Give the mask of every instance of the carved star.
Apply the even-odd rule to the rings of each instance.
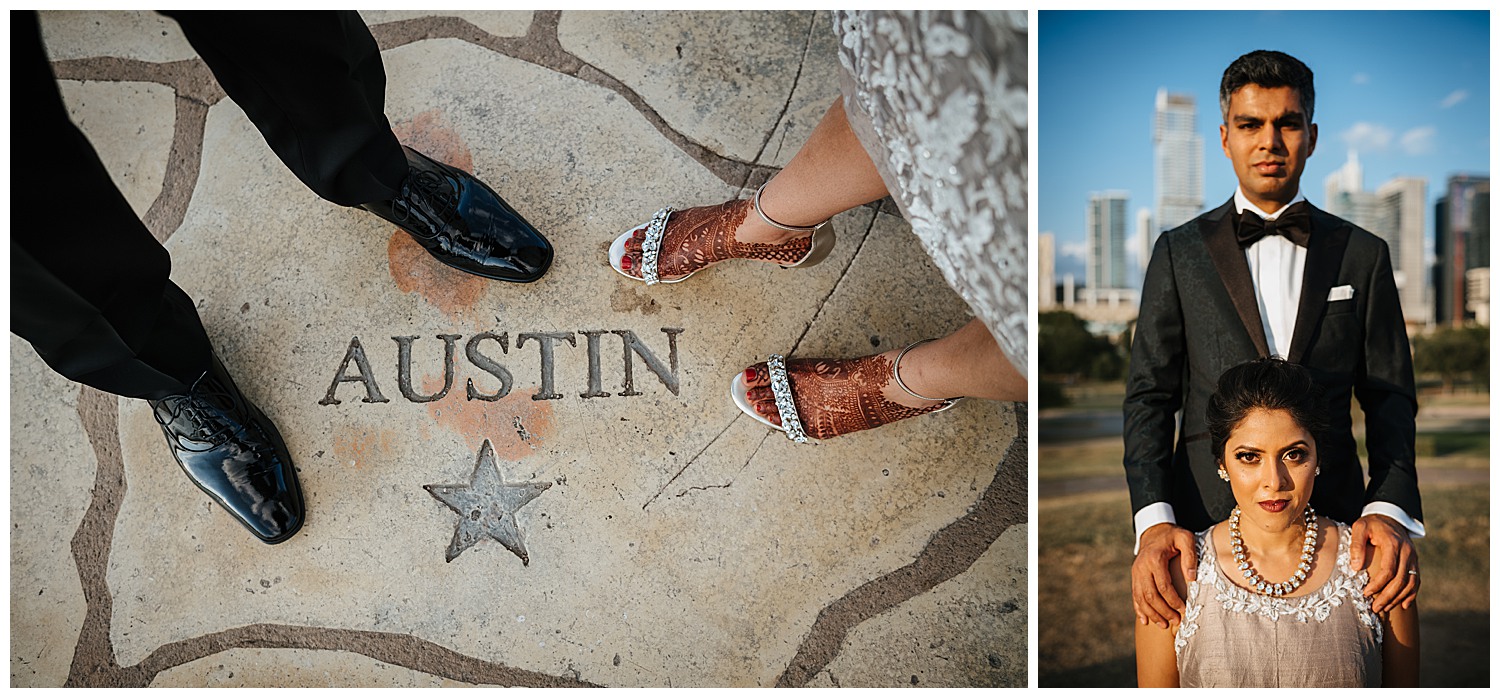
[[[451,542],[446,553],[446,560],[450,562],[485,537],[494,539],[521,559],[524,565],[530,565],[522,534],[515,519],[515,513],[549,488],[552,482],[505,483],[497,465],[491,442],[485,439],[468,485],[424,485],[424,489],[460,516]]]

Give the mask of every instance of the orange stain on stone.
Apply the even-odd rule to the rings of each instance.
[[[332,451],[337,463],[343,466],[350,466],[356,469],[363,469],[372,464],[388,461],[388,457],[395,445],[395,433],[385,429],[351,429],[335,435]]]
[[[472,155],[444,114],[437,108],[416,115],[412,120],[393,124],[392,129],[400,142],[434,159],[467,172],[473,172]]]
[[[460,372],[454,377],[454,383],[445,398],[424,404],[436,424],[463,436],[466,443],[471,443],[475,449],[487,438],[491,441],[497,457],[508,460],[518,460],[534,453],[536,448],[552,436],[554,430],[552,405],[550,401],[532,401],[530,392],[514,389],[498,401],[468,400],[466,389],[466,377]],[[443,387],[441,375],[424,377],[422,389],[427,396],[435,393]],[[494,378],[475,376],[476,390],[491,392],[497,387]]]
[[[479,317],[475,307],[487,287],[485,279],[453,269],[437,261],[405,232],[398,228],[393,230],[388,243],[389,272],[399,289],[407,293],[417,293],[446,315],[456,320],[478,321]],[[434,109],[418,115],[410,121],[393,124],[393,130],[401,142],[432,158],[468,172],[473,170],[473,156],[441,111]]]

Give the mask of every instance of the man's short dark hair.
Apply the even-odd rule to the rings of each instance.
[[[1241,56],[1228,66],[1222,76],[1219,94],[1219,99],[1224,122],[1228,123],[1230,98],[1234,92],[1249,84],[1267,88],[1290,87],[1297,90],[1308,123],[1312,123],[1315,99],[1313,73],[1303,62],[1289,55],[1278,51],[1256,50]]]

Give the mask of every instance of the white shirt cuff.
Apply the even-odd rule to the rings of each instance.
[[[1377,514],[1390,517],[1407,529],[1410,538],[1416,539],[1425,537],[1425,528],[1422,523],[1412,518],[1402,509],[1398,506],[1388,502],[1374,501],[1366,505],[1361,512],[1361,516],[1365,516]]]
[[[1171,504],[1164,502],[1157,502],[1144,507],[1134,515],[1134,519],[1136,535],[1134,553],[1138,553],[1141,534],[1152,526],[1163,523],[1176,524],[1175,511]]]

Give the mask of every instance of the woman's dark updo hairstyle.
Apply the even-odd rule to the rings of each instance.
[[[1270,357],[1250,361],[1231,368],[1223,373],[1206,409],[1206,422],[1215,461],[1222,464],[1225,445],[1232,432],[1253,409],[1282,410],[1288,412],[1294,421],[1313,436],[1315,442],[1320,443],[1323,435],[1329,427],[1326,404],[1323,398],[1323,389],[1314,382],[1309,371],[1300,365],[1290,363],[1279,357]]]

